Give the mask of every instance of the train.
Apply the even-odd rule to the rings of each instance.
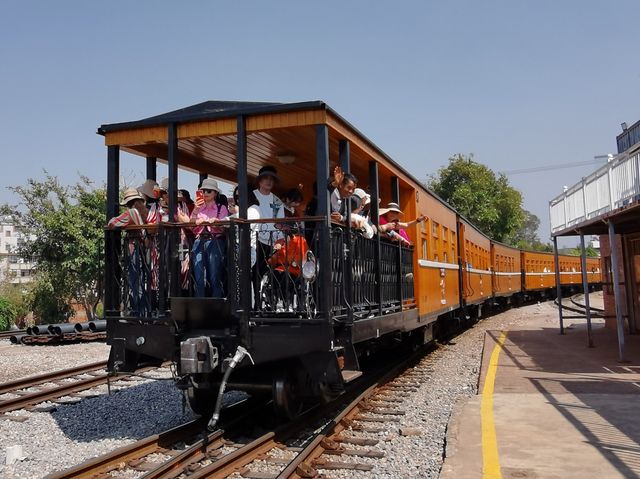
[[[343,393],[347,384],[361,375],[362,357],[400,341],[414,346],[429,343],[450,324],[480,317],[484,308],[555,294],[557,276],[563,289],[579,289],[583,286],[581,257],[559,255],[557,275],[554,254],[522,250],[492,240],[398,164],[323,101],[288,103],[208,101],[141,120],[101,125],[98,130],[107,148],[107,220],[119,214],[121,152],[145,159],[147,179],[156,180],[157,163],[168,165],[168,221],[105,230],[105,285],[104,308],[110,352],[108,368],[111,373],[133,371],[142,364],[172,362],[177,387],[183,390],[194,412],[218,419],[222,392],[231,389],[271,395],[278,416],[295,417],[307,401],[329,401]],[[178,205],[178,169],[237,186],[238,214],[216,223],[225,232],[218,237],[225,250],[223,295],[196,295],[194,285],[195,225],[174,220]],[[329,179],[336,165],[354,176],[370,196],[372,222],[377,225],[381,206],[394,201],[407,218],[425,217],[423,221],[407,230],[412,245],[406,246],[378,234],[368,239],[349,224],[332,221]],[[302,185],[308,200],[313,193],[317,206],[313,214],[274,219],[248,219],[248,202],[260,173],[267,166],[278,172],[274,193],[281,193],[288,186]],[[289,245],[289,257],[277,263],[267,258],[265,274],[257,275],[251,252],[256,226],[267,232],[269,246]],[[591,288],[601,283],[600,258],[587,258],[587,278]],[[304,237],[304,248],[292,248],[288,241]]]

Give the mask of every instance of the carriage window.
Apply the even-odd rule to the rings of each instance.
[[[439,229],[439,224],[435,222],[432,222],[432,236],[436,237],[437,239],[438,235]]]
[[[426,239],[422,239],[422,258],[424,259],[428,259],[428,253],[427,255],[428,248],[428,244]]]

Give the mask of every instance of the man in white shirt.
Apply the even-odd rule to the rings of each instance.
[[[270,165],[266,165],[260,169],[257,179],[258,188],[253,191],[259,203],[258,208],[260,214],[260,218],[284,218],[284,207],[282,202],[277,196],[272,193],[272,189],[279,180],[276,168]],[[257,254],[256,263],[254,269],[255,293],[259,295],[260,280],[268,270],[267,260],[271,257],[274,243],[283,236],[282,232],[276,229],[274,223],[261,223],[258,231]],[[259,298],[257,295],[255,304],[260,305]]]

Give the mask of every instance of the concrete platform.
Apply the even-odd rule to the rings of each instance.
[[[557,313],[549,305],[541,305],[546,312],[530,316],[524,324],[507,331],[506,338],[494,365],[490,365],[491,356],[500,338],[500,331],[486,333],[479,390],[481,394],[457,406],[449,425],[446,459],[440,477],[446,479],[501,477],[506,478],[640,478],[640,336],[625,336],[627,363],[619,363],[616,332],[604,329],[602,320],[594,320],[594,348],[588,348],[584,321],[571,320],[573,324],[562,337],[557,327]],[[492,440],[496,446],[491,454]]]

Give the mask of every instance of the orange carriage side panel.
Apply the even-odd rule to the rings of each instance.
[[[493,294],[492,290],[491,259],[491,244],[490,239],[483,234],[467,221],[459,216],[460,246],[460,255],[462,267],[462,281],[463,295],[464,299],[467,304],[480,303]]]
[[[524,289],[532,291],[555,287],[555,274],[554,257],[553,253],[522,251],[521,262],[525,277],[524,282]]]
[[[507,296],[521,291],[522,286],[521,271],[521,257],[520,250],[516,248],[492,241],[491,244],[493,295],[498,296]]]
[[[586,258],[587,263],[588,281],[590,284],[594,284],[601,283],[602,279],[601,274],[601,258],[597,257]]]
[[[445,313],[459,307],[458,250],[456,226],[456,213],[449,207],[423,189],[416,189],[414,198],[416,210],[416,214],[406,219],[412,220],[419,215],[424,215],[427,219],[413,227],[409,232],[411,238],[415,246],[415,259],[414,268],[416,280],[415,294],[419,308],[419,314],[433,316]]]
[[[558,255],[559,266],[560,270],[560,281],[562,285],[582,284],[582,277],[581,258],[580,256]]]

